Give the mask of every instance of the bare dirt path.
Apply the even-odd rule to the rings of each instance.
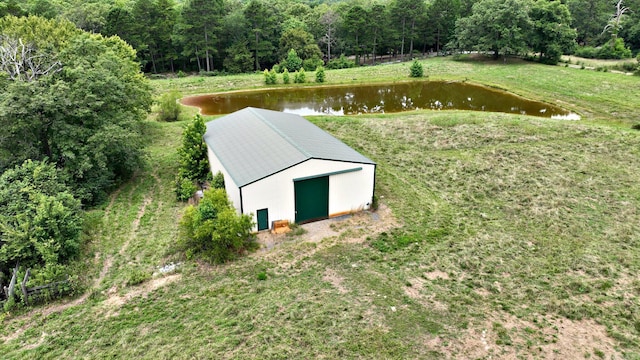
[[[47,306],[29,311],[28,313],[15,319],[16,321],[33,318],[36,315],[40,315],[45,318],[54,313],[58,313],[70,308],[84,303],[91,294],[99,288],[113,264],[114,255],[108,255],[105,259],[101,270],[98,276],[93,282],[91,287],[81,296],[69,302]],[[130,233],[126,240],[117,253],[120,256],[124,256],[132,240],[137,236],[137,232],[139,228],[141,219],[145,215],[146,207],[154,201],[151,196],[146,196],[142,203],[135,219],[132,224]],[[33,325],[31,321],[26,323],[10,335],[0,337],[1,340],[5,342],[16,339],[27,329]],[[122,189],[118,189],[111,195],[109,203],[105,209],[105,213],[104,217],[108,218],[114,203]],[[99,258],[100,254],[98,252],[95,258]],[[158,177],[154,175],[155,180],[159,180]]]
[[[305,232],[299,235],[287,234],[273,234],[269,232],[262,232],[258,234],[258,242],[261,247],[253,256],[263,257],[270,260],[276,260],[281,268],[288,268],[308,258],[317,252],[340,243],[364,243],[366,239],[399,226],[400,224],[389,207],[381,203],[379,207],[375,212],[365,211],[349,215],[314,222],[301,225]],[[306,244],[313,244],[313,246],[303,246]],[[289,258],[292,253],[294,258]],[[286,261],[283,257],[289,257]]]

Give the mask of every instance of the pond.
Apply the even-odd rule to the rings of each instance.
[[[423,81],[385,84],[320,87],[298,87],[201,95],[183,98],[181,104],[199,107],[204,115],[228,114],[246,107],[256,107],[304,115],[347,115],[369,113],[392,113],[420,109],[449,110],[453,109],[498,112],[570,119],[580,119],[577,115],[556,106],[526,99],[504,91],[462,82]]]

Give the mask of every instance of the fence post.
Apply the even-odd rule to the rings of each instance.
[[[22,282],[21,283],[21,289],[22,291],[25,304],[28,305],[28,293],[26,288],[26,284],[29,278],[30,274],[30,269],[29,267],[26,271],[25,276]]]
[[[18,264],[16,264],[11,281],[9,285],[8,291],[7,294],[7,299],[11,298],[14,294],[15,286],[17,277],[18,269]]]

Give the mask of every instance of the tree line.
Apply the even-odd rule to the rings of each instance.
[[[553,63],[564,53],[572,53],[582,46],[594,48],[609,46],[613,49],[617,46],[628,51],[613,56],[629,56],[640,49],[640,0],[506,0],[348,0],[342,1],[260,0],[28,0],[0,0],[0,15],[11,14],[18,16],[31,14],[49,18],[63,17],[83,30],[108,36],[117,35],[136,49],[137,57],[145,72],[154,73],[185,71],[240,73],[268,69],[281,62],[292,48],[303,59],[317,64],[319,60],[329,62],[342,54],[353,57],[357,64],[380,62],[383,56],[403,59],[426,53],[448,51],[483,51],[498,55],[523,55],[535,52],[542,61]]]

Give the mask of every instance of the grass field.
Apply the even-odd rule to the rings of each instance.
[[[317,117],[309,119],[378,163],[376,193],[392,211],[398,227],[372,235],[354,227],[318,242],[305,241],[305,234],[288,238],[282,245],[221,267],[186,260],[173,248],[182,204],[175,202],[171,184],[177,167],[175,152],[184,123],[148,123],[148,165],[131,181],[113,193],[109,202],[89,213],[86,233],[85,260],[77,264],[87,288],[84,294],[52,304],[1,315],[0,352],[3,358],[216,358],[267,359],[312,358],[480,358],[560,358],[565,359],[640,358],[640,161],[640,132],[631,129],[640,106],[638,77],[536,64],[430,59],[423,63],[431,79],[465,80],[506,89],[527,97],[560,104],[583,115],[584,121],[572,122],[503,114],[451,111],[340,117]],[[188,78],[154,81],[158,93],[176,87],[185,93],[260,87],[261,74],[214,78]],[[406,80],[408,63],[327,72],[331,83]],[[153,276],[160,266],[180,261],[177,272]]]

